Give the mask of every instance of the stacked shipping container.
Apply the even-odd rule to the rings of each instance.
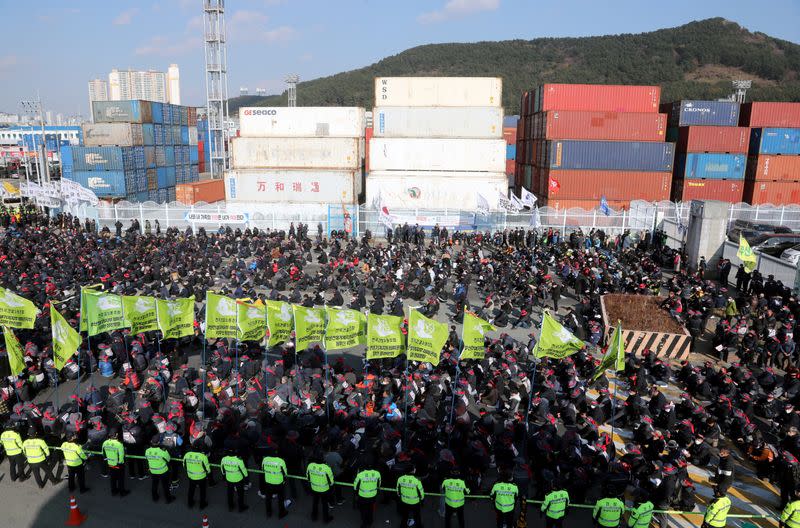
[[[240,109],[240,135],[231,140],[231,170],[226,172],[225,181],[226,200],[234,202],[250,202],[331,203],[356,204],[362,189],[362,156],[364,140],[365,117],[363,108],[307,107],[254,107]]]
[[[508,186],[511,192],[517,185],[515,176],[516,172],[516,153],[518,136],[517,135],[517,129],[519,121],[519,116],[516,115],[512,116],[505,116],[503,120],[503,137],[506,142],[506,166],[505,173],[508,179]]]
[[[613,209],[627,207],[632,199],[657,201],[669,198],[674,155],[674,144],[664,142],[668,116],[658,113],[660,88],[653,86],[578,85],[547,84],[523,94],[521,102],[521,118],[517,130],[516,184],[532,191],[543,205],[559,208],[580,207],[590,209],[597,207],[603,196]]]
[[[794,204],[800,203],[800,103],[782,103],[754,102],[743,105],[740,119],[741,125],[751,127],[744,193],[745,201],[754,205],[771,203],[775,205]]]
[[[366,181],[366,203],[372,203],[379,197],[388,208],[476,209],[478,192],[492,204],[496,203],[498,194],[507,195],[507,141],[503,139],[502,80],[498,78],[403,77],[399,78],[376,78],[373,122],[367,155],[369,172]]]

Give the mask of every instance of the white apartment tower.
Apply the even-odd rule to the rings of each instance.
[[[109,100],[125,100],[138,99],[161,102],[168,102],[167,95],[167,81],[165,73],[153,70],[142,71],[113,69],[109,75]]]
[[[95,79],[88,82],[89,100],[89,107],[91,113],[92,102],[97,101],[105,101],[109,100],[108,85],[107,81],[100,79]]]
[[[180,76],[178,64],[170,64],[167,74],[167,97],[169,103],[179,105],[181,104],[180,87]]]

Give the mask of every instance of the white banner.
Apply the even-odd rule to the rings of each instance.
[[[45,207],[54,208],[60,208],[62,204],[61,199],[57,198],[54,198],[46,196],[39,196],[34,198],[37,205]]]
[[[501,193],[499,193],[497,207],[504,210],[511,212],[517,212],[521,209],[517,207],[513,200],[507,197]]]
[[[477,192],[476,198],[477,196],[477,202],[476,209],[477,213],[483,216],[488,216],[489,212],[489,205],[488,200],[484,196]]]
[[[215,213],[193,212],[186,212],[184,218],[187,222],[202,223],[231,224],[245,224],[249,222],[249,213]]]
[[[538,199],[529,191],[523,187],[521,189],[521,203],[528,207],[534,208]]]

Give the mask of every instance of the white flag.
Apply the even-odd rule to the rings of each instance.
[[[530,226],[534,228],[538,228],[541,227],[541,221],[540,217],[539,208],[535,207],[532,212],[530,220]]]
[[[524,207],[524,203],[512,193],[510,195],[510,199],[512,203],[512,204],[515,208],[516,213],[517,212],[521,211]]]
[[[488,201],[484,196],[477,192],[477,205],[476,209],[477,213],[483,216],[488,216],[489,212],[489,205]]]
[[[536,206],[537,198],[532,193],[523,187],[521,189],[521,202],[526,206],[532,208]]]
[[[512,200],[507,197],[500,191],[498,191],[498,199],[497,208],[505,210],[511,212],[515,212],[519,210],[513,203]]]

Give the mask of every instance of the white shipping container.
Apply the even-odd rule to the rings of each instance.
[[[408,172],[398,175],[392,172],[370,172],[366,179],[366,203],[371,204],[379,194],[381,201],[388,209],[391,215],[393,209],[441,209],[475,211],[477,206],[477,197],[478,193],[485,197],[492,209],[497,202],[498,192],[507,195],[507,176],[502,173],[483,173],[484,179],[477,179],[471,176],[463,177],[453,173],[443,176],[435,176],[425,172],[416,173]]]
[[[376,77],[375,82],[375,105],[380,107],[385,106],[440,106],[455,107],[470,106],[474,107],[487,106],[500,107],[502,103],[502,79],[498,77]]]
[[[143,133],[141,124],[121,123],[86,123],[82,125],[84,146],[143,146]]]
[[[331,169],[353,170],[361,168],[360,138],[246,138],[238,137],[231,140],[231,162],[234,169],[268,168],[281,169],[291,168],[304,169],[326,168]]]
[[[397,138],[472,138],[491,139],[502,138],[503,109],[496,107],[375,107],[374,112],[374,137]]]
[[[244,107],[239,109],[240,131],[240,137],[363,137],[365,125],[365,109],[356,107]]]
[[[189,136],[189,145],[197,145],[198,143],[198,131],[196,126],[190,126],[189,128],[188,126]]]
[[[506,142],[501,139],[438,139],[416,138],[371,138],[369,154],[370,171],[399,170],[446,171],[505,172]]]
[[[361,171],[348,171],[264,170],[230,170],[225,173],[225,184],[226,200],[231,202],[254,203],[305,203],[356,204],[361,188]]]

